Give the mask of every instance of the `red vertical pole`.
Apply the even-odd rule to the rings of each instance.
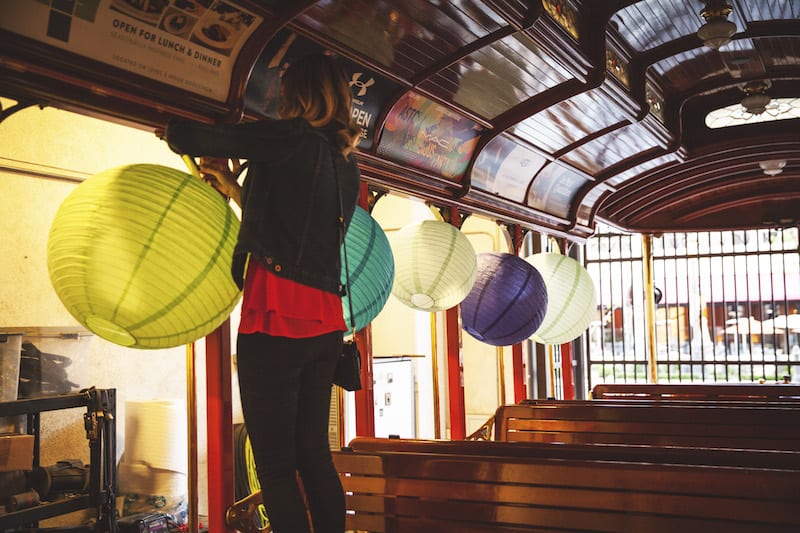
[[[231,344],[230,321],[226,320],[220,327],[206,337],[206,372],[208,463],[208,531],[220,532],[233,531],[225,525],[225,516],[227,507],[234,502],[234,466],[231,385]]]
[[[375,435],[373,376],[372,370],[373,362],[371,326],[367,326],[356,334],[356,339],[362,359],[362,389],[355,394],[356,435],[371,437]],[[362,181],[359,198],[359,206],[369,211],[369,203],[370,195],[367,183]]]
[[[573,349],[572,342],[568,342],[560,345],[561,353],[561,358],[563,389],[563,393],[564,399],[575,399],[575,391],[572,362],[573,358]],[[562,239],[561,244],[564,255],[568,255],[567,251],[569,244],[567,239]]]
[[[373,362],[372,355],[372,344],[371,327],[368,326],[356,333],[356,339],[362,359],[362,367],[361,371],[362,389],[355,392],[356,428],[356,432],[357,436],[364,436],[373,437],[375,433],[373,376],[372,367]]]
[[[527,398],[525,371],[523,356],[523,350],[522,343],[517,343],[512,346],[512,363],[513,373],[514,399],[515,403],[519,403],[523,400]],[[522,245],[522,231],[520,226],[516,225],[513,232],[512,239],[515,254],[518,255]]]
[[[449,415],[451,431],[451,440],[463,440],[466,436],[466,427],[464,393],[463,365],[460,347],[459,312],[458,306],[445,310],[446,345],[449,405]]]
[[[523,400],[527,398],[523,357],[523,348],[521,343],[517,343],[512,346],[513,379],[514,383],[514,399],[515,403],[519,403]]]
[[[573,356],[572,342],[568,342],[560,345],[561,351],[562,378],[563,382],[563,393],[565,401],[575,399],[575,389],[572,364]]]
[[[459,307],[456,306],[445,311],[445,327],[449,406],[449,416],[451,432],[451,440],[463,440],[466,436],[463,363],[461,351],[461,335],[459,319]],[[452,206],[449,211],[449,222],[457,228],[460,228],[461,222],[457,208]]]

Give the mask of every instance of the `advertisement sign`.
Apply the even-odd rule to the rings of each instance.
[[[244,42],[262,22],[262,18],[223,0],[17,0],[4,3],[0,28],[33,39],[42,43],[222,102],[227,98],[235,59]]]
[[[482,129],[480,125],[453,112],[417,93],[409,91],[396,103],[387,116],[378,149],[378,153],[396,161],[430,171],[455,180],[460,180],[466,170]]]

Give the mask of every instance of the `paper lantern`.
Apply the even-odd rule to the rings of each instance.
[[[590,324],[596,310],[596,295],[593,281],[584,267],[572,258],[554,253],[540,253],[529,256],[525,259],[536,268],[543,277],[548,296],[548,305],[544,320],[532,337],[534,341],[545,344],[559,344],[568,342],[580,336]]]
[[[210,333],[227,318],[239,299],[240,293],[231,277],[230,265],[239,225],[237,217],[219,194],[199,179],[179,170],[156,165],[140,164],[109,169],[93,176],[75,188],[58,209],[50,231],[47,247],[47,259],[50,278],[57,295],[75,319],[100,337],[119,345],[138,348],[167,348],[192,342]]]
[[[348,300],[352,296],[353,305],[354,323],[357,330],[364,328],[378,315],[385,305],[390,295],[394,278],[394,258],[386,234],[373,217],[364,209],[357,207],[349,225],[345,238],[350,281],[350,294],[342,299],[345,321],[350,328],[350,310]],[[342,269],[341,284],[346,284],[344,253],[341,253]]]
[[[461,303],[462,326],[465,331],[478,340],[494,346],[506,346],[515,344],[529,338],[540,326],[545,316],[548,298],[544,280],[535,267],[520,257],[509,253],[492,252],[477,254],[477,276],[471,291]]]
[[[477,271],[477,260],[475,251],[466,236],[453,226],[443,221],[426,220],[403,228],[394,236],[391,242],[395,260],[396,273],[392,294],[407,306],[424,311],[442,311],[457,305],[467,296],[475,280]]]

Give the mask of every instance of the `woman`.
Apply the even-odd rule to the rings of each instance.
[[[343,491],[331,458],[328,440],[328,423],[331,389],[336,361],[342,347],[342,332],[346,330],[341,303],[340,267],[340,207],[348,223],[357,203],[360,174],[353,156],[360,134],[350,115],[351,97],[347,77],[332,57],[321,55],[310,55],[290,65],[282,79],[280,119],[230,125],[210,126],[173,119],[168,125],[165,136],[173,152],[206,157],[202,168],[217,190],[238,202],[242,209],[242,223],[233,257],[232,276],[243,290],[242,313],[237,342],[237,364],[243,412],[256,463],[264,504],[275,533],[309,533],[308,513],[316,533],[343,532],[345,515]],[[227,165],[227,158],[248,160],[247,175],[241,188]],[[296,474],[301,478],[310,513],[306,509]]]

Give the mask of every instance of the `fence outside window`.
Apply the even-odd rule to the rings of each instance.
[[[596,284],[598,299],[597,316],[589,328],[586,359],[589,387],[606,382],[646,382],[654,371],[659,382],[707,382],[800,381],[800,250],[798,246],[798,228],[667,234],[651,237],[652,284],[645,279],[645,240],[641,235],[621,233],[602,226],[585,246],[585,265]],[[653,289],[654,315],[648,315],[645,291]],[[652,321],[652,338],[648,328]]]

